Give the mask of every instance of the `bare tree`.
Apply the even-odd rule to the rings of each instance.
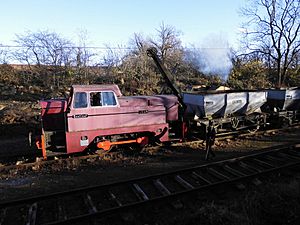
[[[285,84],[286,77],[291,64],[295,59],[300,50],[300,0],[250,0],[250,4],[244,7],[241,12],[249,20],[244,24],[245,32],[245,37],[244,38],[246,46],[252,53],[257,52],[263,55],[268,61],[274,61],[274,68],[276,72],[277,80],[277,86],[280,87]]]
[[[47,65],[59,65],[70,64],[70,49],[72,49],[72,42],[59,36],[56,32],[51,32],[47,31],[39,31],[35,33],[31,32],[30,31],[23,35],[17,34],[15,42],[22,47],[20,51],[16,54],[16,59],[24,60],[30,64]]]
[[[150,43],[152,43],[157,49],[162,62],[166,61],[168,57],[173,56],[172,58],[174,59],[174,56],[177,55],[177,57],[181,58],[181,51],[177,51],[182,49],[182,47],[180,38],[181,32],[175,29],[173,26],[162,23],[157,31],[157,38],[155,39],[150,39]]]
[[[108,67],[113,68],[111,67],[115,67],[121,63],[122,59],[122,57],[121,48],[114,48],[107,45],[106,46],[106,51],[102,58],[103,60],[103,64]]]
[[[0,45],[0,62],[1,64],[8,63],[9,57],[9,49],[1,44]]]
[[[75,52],[76,57],[75,61],[76,71],[77,80],[84,83],[89,83],[88,79],[88,75],[89,75],[91,71],[90,71],[93,57],[96,56],[96,53],[92,52],[91,48],[88,47],[89,43],[88,36],[88,32],[85,30],[80,29],[77,34],[78,36],[78,47],[76,47]]]
[[[47,31],[39,31],[34,33],[29,31],[25,34],[16,34],[17,39],[15,41],[20,47],[20,49],[14,53],[15,59],[19,60],[21,63],[25,61],[29,65],[36,65],[42,68],[44,66],[51,66],[51,70],[53,81],[53,85],[59,86],[57,76],[64,73],[61,66],[70,67],[74,60],[74,50],[72,42],[66,39],[61,37],[55,32],[51,32]]]
[[[132,68],[136,68],[138,73],[142,76],[149,73],[149,63],[150,59],[147,55],[147,50],[151,45],[150,41],[141,34],[135,33],[133,37],[130,41],[131,50],[129,55],[126,57],[127,61],[126,61],[125,65],[130,67]]]
[[[150,45],[149,41],[144,38],[142,34],[138,33],[134,33],[133,37],[130,41],[130,47],[131,45],[133,51],[131,52],[136,53],[143,51],[146,51],[147,48],[151,46]]]
[[[113,47],[112,47],[107,44],[105,45],[106,51],[101,55],[102,59],[100,63],[97,64],[100,74],[98,74],[102,77],[99,77],[98,81],[104,82],[108,82],[110,83],[115,82],[116,77],[119,72],[120,67],[123,62],[124,58],[125,57],[127,53],[126,54],[127,49],[121,46]],[[103,68],[104,70],[104,75],[103,72]]]

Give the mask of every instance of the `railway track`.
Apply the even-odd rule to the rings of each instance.
[[[113,159],[113,157],[118,158],[121,153],[115,152],[108,153],[100,154],[101,155],[95,154],[88,155],[81,153],[70,155],[64,154],[66,153],[60,154],[53,154],[47,157],[49,158],[45,161],[41,158],[41,154],[24,154],[19,153],[18,155],[13,155],[12,157],[5,155],[0,155],[0,172],[3,173],[8,172],[12,170],[16,170],[31,169],[35,170],[44,166],[51,165],[56,163],[60,164],[64,162],[61,161],[65,161],[69,160],[72,165],[72,159],[76,160],[77,162],[81,160],[89,160],[105,158],[109,157],[109,154]],[[244,130],[242,131],[236,131],[225,133],[221,133],[217,135],[216,140],[225,140],[234,138],[238,137],[243,138],[254,135],[253,134]],[[266,133],[270,133],[282,131],[289,131],[295,128],[299,128],[298,124],[297,126],[281,129],[262,130],[256,131],[255,135],[262,135]],[[181,146],[182,144],[203,143],[205,140],[194,140],[190,141],[174,143],[169,146],[164,146],[162,149],[172,148],[172,146]],[[150,147],[151,151],[154,149],[160,149],[162,146],[156,146],[154,147]],[[147,146],[144,151],[147,152]]]
[[[188,195],[222,185],[236,184],[246,182],[264,174],[275,172],[290,167],[296,166],[300,164],[300,144],[283,147],[278,147],[268,151],[194,167],[176,171],[119,182],[105,185],[89,187],[67,191],[0,203],[0,225],[13,224],[15,225],[20,224],[32,225],[41,224],[88,224],[98,218],[112,214],[119,213],[124,210],[130,210],[134,208],[139,208],[146,204],[153,204],[163,201],[175,199],[181,196]]]
[[[253,134],[257,135],[261,134],[277,132],[284,131],[288,132],[294,129],[299,129],[300,127],[299,123],[295,124],[294,124],[289,127],[281,128],[270,129],[266,129],[258,130],[260,129],[246,130],[239,130],[230,132],[218,133],[217,132],[216,139],[221,140],[233,138],[237,138],[237,137],[241,138],[253,135]]]

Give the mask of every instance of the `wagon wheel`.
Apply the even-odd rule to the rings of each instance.
[[[283,128],[287,128],[291,126],[292,124],[292,119],[288,117],[284,117],[283,119],[282,117],[281,124],[282,129]]]
[[[237,129],[239,124],[239,119],[235,117],[231,118],[231,124],[233,129]]]
[[[251,130],[251,129],[246,130],[251,134],[253,134],[257,132],[260,128],[260,127],[258,124],[256,127]]]

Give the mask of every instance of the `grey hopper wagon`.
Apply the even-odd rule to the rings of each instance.
[[[272,90],[268,90],[267,101],[267,105],[269,108],[269,110],[276,111],[294,111],[299,110],[300,106],[300,89],[299,87],[297,88],[284,89]]]
[[[225,118],[233,116],[242,116],[249,115],[256,112],[261,112],[260,110],[261,106],[265,104],[267,100],[267,91],[244,91],[242,92],[213,93],[208,94],[202,93],[199,94],[195,93],[183,93],[183,100],[187,107],[187,114],[190,116],[195,116],[200,119],[211,118]]]

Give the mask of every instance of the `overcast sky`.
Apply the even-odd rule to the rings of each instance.
[[[126,46],[130,38],[132,38],[134,33],[140,33],[146,36],[155,35],[162,22],[166,25],[170,25],[182,32],[181,38],[184,46],[193,45],[200,47],[207,47],[202,44],[210,41],[211,37],[228,41],[230,46],[236,47],[238,42],[238,30],[241,24],[241,20],[238,11],[245,3],[245,0],[144,0],[25,0],[10,0],[1,2],[0,27],[1,31],[0,44],[7,45],[12,45],[15,38],[15,34],[22,34],[28,30],[34,32],[40,30],[50,30],[76,42],[78,39],[78,31],[85,30],[90,41],[89,45],[94,46],[103,46],[107,45],[112,46],[122,45]]]

